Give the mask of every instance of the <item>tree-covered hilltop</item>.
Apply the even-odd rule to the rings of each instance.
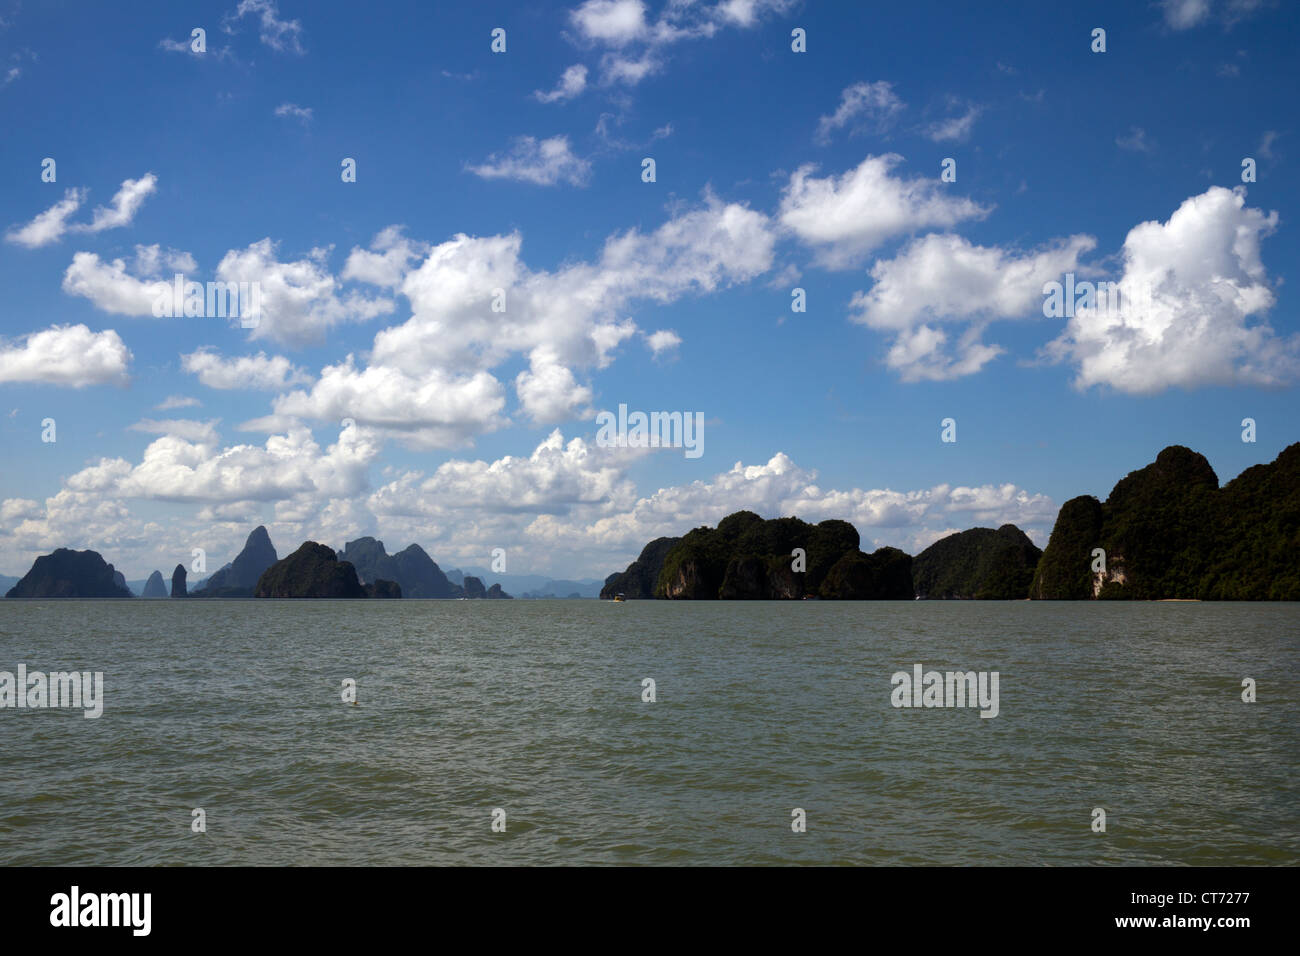
[[[168,597],[168,592],[160,570],[154,570],[147,580],[141,596],[144,598],[164,598]]]
[[[917,596],[935,599],[980,599],[1003,600],[1022,599],[1026,596],[1042,553],[1023,531],[1010,523],[996,529],[976,528],[950,535],[938,541],[912,559],[913,584]]]
[[[695,528],[667,550],[655,587],[654,596],[672,599],[799,599],[807,596],[834,599],[906,599],[912,597],[910,557],[894,549],[882,549],[868,556],[858,550],[859,534],[848,522],[832,519],[813,525],[794,517],[765,520],[753,512],[741,511],[725,517],[716,528]]]
[[[1300,445],[1290,445],[1271,464],[1254,466],[1220,489],[1216,474],[1203,456],[1182,446],[1167,447],[1152,463],[1119,481],[1104,504],[1087,495],[1065,503],[1030,588],[1030,597],[1045,599],[1125,599],[1300,600],[1300,562],[1296,556],[1300,541]]]
[[[1208,600],[1300,600],[1300,442],[1285,448],[1271,464],[1253,466],[1228,483],[1220,492],[1217,511],[1216,542],[1200,580],[1202,598]]]
[[[48,555],[38,557],[29,572],[5,594],[7,598],[132,598],[132,594],[121,581],[112,564],[105,562],[99,553],[91,550],[77,551],[61,548]]]
[[[368,596],[358,579],[354,568],[350,563],[338,560],[334,550],[325,545],[308,541],[287,557],[276,562],[260,576],[253,595],[258,598],[364,598]]]
[[[610,599],[620,594],[630,599],[653,599],[666,554],[682,539],[677,537],[660,537],[647,544],[637,559],[630,564],[625,571],[613,573],[606,578],[599,595],[601,599]]]
[[[1103,517],[1101,503],[1093,496],[1079,496],[1066,502],[1060,510],[1047,546],[1038,563],[1029,591],[1029,597],[1036,599],[1085,599],[1093,597],[1092,552],[1100,540]]]

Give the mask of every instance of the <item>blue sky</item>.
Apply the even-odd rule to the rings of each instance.
[[[1296,301],[1296,12],[1283,4],[1248,0],[998,5],[598,0],[565,4],[340,4],[261,0],[115,5],[0,1],[0,229],[0,337],[0,573],[18,574],[54,546],[93,547],[135,579],[206,550],[213,568],[230,559],[253,524],[266,523],[281,554],[308,538],[332,544],[375,533],[393,550],[417,540],[443,565],[486,565],[504,547],[511,572],[604,577],[659,534],[676,534],[739,509],[854,521],[867,548],[890,543],[914,552],[951,530],[1014,521],[1044,545],[1058,506],[1077,493],[1098,494],[1175,442],[1205,453],[1224,482],[1293,442],[1300,355]],[[149,289],[180,270],[189,281],[259,281],[264,313],[255,330],[219,317],[154,318]],[[600,446],[594,416],[619,407],[703,414],[704,454]],[[1067,274],[1120,284],[1124,309],[1045,318],[1042,286]],[[940,421],[957,419],[957,442],[940,442]],[[1244,417],[1257,420],[1257,442],[1241,441]],[[944,158],[956,160],[956,182],[939,181]],[[791,311],[792,289],[805,289],[807,312]],[[356,160],[356,182],[341,181],[343,158]],[[1256,182],[1241,182],[1244,157],[1255,160]],[[206,52],[191,50],[193,28],[205,29]],[[794,29],[806,31],[806,53],[791,50]],[[493,29],[505,29],[505,52],[491,51]],[[41,181],[44,158],[55,159],[56,181]],[[1096,27],[1106,30],[1106,52],[1091,51]]]

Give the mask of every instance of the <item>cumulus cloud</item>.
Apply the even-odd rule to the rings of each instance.
[[[408,371],[397,367],[374,364],[359,369],[350,354],[343,362],[323,368],[316,383],[307,391],[296,391],[275,399],[274,410],[277,416],[339,421],[349,418],[404,441],[408,446],[421,449],[458,446],[471,441],[474,436],[502,428],[506,421],[500,414],[505,404],[504,389],[498,380],[485,371],[463,374],[439,368]]]
[[[1280,338],[1262,318],[1276,299],[1260,254],[1261,241],[1277,227],[1278,214],[1246,206],[1245,188],[1213,187],[1184,201],[1166,222],[1148,221],[1131,228],[1124,242],[1118,308],[1108,302],[1077,308],[1062,334],[1046,348],[1048,357],[1076,364],[1075,387],[1108,386],[1127,393],[1149,394],[1173,387],[1189,388],[1207,385],[1284,385],[1300,378],[1300,337]]]
[[[581,35],[587,39],[619,46],[647,37],[649,31],[644,3],[639,0],[587,0],[570,13],[571,22]]]
[[[552,350],[539,347],[532,356],[529,369],[519,373],[515,381],[516,392],[523,410],[534,422],[547,423],[573,419],[587,414],[592,396],[591,388],[578,383],[572,371],[558,362]]]
[[[566,136],[558,135],[540,141],[530,136],[517,137],[508,153],[490,155],[483,164],[467,166],[468,170],[485,179],[508,179],[540,185],[554,185],[562,181],[577,186],[585,185],[590,175],[591,163],[575,155]]]
[[[345,294],[326,265],[327,249],[314,249],[303,259],[280,262],[276,243],[267,237],[241,250],[229,250],[217,266],[217,276],[222,282],[259,282],[261,293],[261,321],[250,333],[253,339],[268,338],[291,347],[320,343],[328,330],[344,323],[364,321],[393,312],[395,305],[391,299],[367,297],[355,292]]]
[[[932,227],[948,228],[964,220],[983,218],[990,210],[968,199],[951,195],[935,176],[905,179],[891,175],[891,169],[903,160],[897,153],[866,157],[858,166],[840,176],[814,177],[815,166],[805,165],[794,172],[784,191],[778,215],[782,224],[817,251],[819,262],[827,268],[844,269],[859,264],[867,254],[893,237]]]
[[[636,301],[667,304],[687,294],[701,294],[751,279],[771,268],[776,236],[766,215],[707,195],[702,205],[682,211],[650,233],[632,230],[610,236],[596,260],[571,262],[554,271],[531,270],[523,260],[520,234],[472,237],[461,234],[431,248],[419,266],[406,272],[399,288],[411,304],[411,318],[377,333],[365,365],[352,356],[325,369],[312,387],[277,398],[269,426],[292,417],[333,421],[348,417],[417,448],[454,447],[505,425],[505,387],[491,371],[512,357],[527,357],[529,367],[512,380],[522,413],[536,424],[554,424],[584,414],[592,396],[589,384],[579,380],[579,369],[606,367],[619,345],[638,333],[637,325],[621,313]],[[403,254],[401,268],[384,271],[385,283],[406,267]]]
[[[0,340],[0,383],[37,383],[79,388],[95,385],[126,385],[129,381],[128,369],[132,355],[114,330],[95,332],[81,324],[73,326],[54,326],[46,330],[30,334],[15,342]]]
[[[586,0],[570,12],[570,24],[580,45],[606,49],[600,60],[601,85],[619,84],[634,85],[662,68],[667,47],[682,41],[712,38],[723,28],[753,29],[768,15],[787,11],[793,7],[795,0],[725,0],[711,5],[676,1],[664,4],[657,17],[651,19],[643,0]]]
[[[62,288],[65,293],[89,299],[97,308],[110,313],[133,316],[152,316],[154,303],[168,288],[167,283],[156,278],[143,278],[131,272],[123,258],[104,263],[95,253],[77,252],[64,275]]]
[[[322,450],[307,429],[300,426],[268,438],[264,446],[240,445],[222,447],[214,428],[192,428],[172,422],[151,422],[152,429],[165,433],[146,447],[140,461],[134,464],[122,458],[104,459],[66,478],[65,490],[114,498],[200,503],[284,500],[300,496],[329,497],[360,494],[367,488],[367,469],[381,445],[360,428],[343,428],[336,443]]]
[[[847,128],[852,135],[883,132],[904,109],[905,105],[893,91],[892,84],[886,81],[879,81],[874,83],[858,82],[842,90],[840,103],[834,113],[820,118],[815,138],[817,142],[824,144],[829,143],[834,132]]]
[[[368,251],[355,246],[351,251],[341,275],[344,280],[354,280],[389,289],[398,288],[409,270],[412,260],[427,254],[430,247],[427,243],[416,242],[403,235],[404,227],[393,225],[382,230],[373,238]]]
[[[976,372],[1003,350],[979,341],[983,329],[991,320],[1042,316],[1043,285],[1078,267],[1079,256],[1095,247],[1095,239],[1080,234],[1033,252],[1020,254],[995,247],[978,246],[955,234],[929,234],[910,243],[895,259],[877,261],[870,272],[874,283],[868,292],[857,292],[851,301],[852,321],[895,335],[885,363],[906,381],[952,379]],[[944,323],[965,325],[954,348],[949,343],[949,333],[936,326]]]
[[[186,372],[196,375],[201,384],[213,389],[226,390],[246,389],[279,391],[296,385],[312,383],[311,376],[301,369],[294,367],[287,358],[277,355],[268,357],[263,351],[255,355],[224,358],[210,348],[201,348],[192,353],[181,355],[182,367]]]

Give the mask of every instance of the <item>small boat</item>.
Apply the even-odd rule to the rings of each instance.
[[[617,603],[626,601],[625,595],[623,593],[619,593],[614,596],[613,601]]]

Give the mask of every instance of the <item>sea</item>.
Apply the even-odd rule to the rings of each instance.
[[[1296,865],[1300,858],[1300,604],[975,602],[347,601],[141,600],[0,600],[0,671],[103,673],[102,715],[90,719],[78,708],[0,708],[0,865],[1042,865]],[[915,706],[894,675],[912,674],[922,671],[997,673],[997,706]]]

